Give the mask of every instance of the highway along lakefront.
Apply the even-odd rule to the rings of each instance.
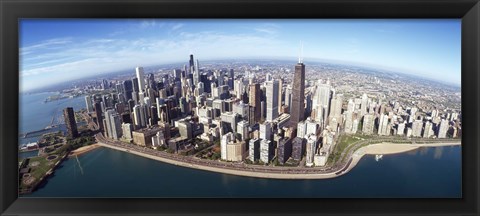
[[[297,167],[275,166],[256,165],[243,163],[226,162],[218,160],[210,160],[195,158],[197,157],[176,155],[130,144],[126,144],[118,141],[114,141],[104,138],[102,134],[97,134],[96,138],[101,141],[97,145],[141,156],[147,158],[179,166],[227,174],[251,177],[281,179],[321,179],[334,178],[345,174],[352,169],[353,169],[364,155],[381,155],[401,153],[414,150],[423,147],[435,147],[461,145],[461,141],[446,141],[434,143],[413,143],[408,144],[404,143],[393,143],[383,142],[372,144],[364,144],[357,148],[349,148],[350,152],[346,152],[348,158],[343,162],[337,161],[337,163],[323,167]],[[383,141],[383,138],[378,141]]]

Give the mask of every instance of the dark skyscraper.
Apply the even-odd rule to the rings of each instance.
[[[261,115],[261,110],[260,93],[261,95],[260,88],[260,84],[256,83],[254,84],[250,84],[249,89],[249,104],[252,108],[253,106],[253,113],[250,113],[251,117],[250,119],[250,123],[252,123],[260,121]]]
[[[68,137],[73,138],[79,137],[78,136],[78,132],[76,124],[74,112],[72,107],[68,107],[64,109],[63,113],[67,129]]]
[[[134,93],[135,92],[139,92],[138,78],[133,78],[132,80],[133,88]]]
[[[303,120],[304,120],[305,113],[304,97],[306,96],[304,95],[305,89],[305,66],[301,60],[300,60],[298,64],[295,65],[295,71],[293,85],[292,95],[292,99],[290,125],[296,127],[297,123]]]
[[[152,89],[157,90],[156,87],[156,82],[154,76],[154,74],[153,73],[149,73],[147,76],[147,86]]]
[[[125,93],[125,98],[127,102],[129,100],[132,99],[133,85],[132,80],[126,80],[124,81],[123,82],[123,86]]]
[[[192,53],[190,56],[189,65],[190,73],[193,73],[195,69],[194,66],[194,58]]]
[[[100,102],[96,101],[94,105],[94,107],[96,115],[96,122],[99,127],[99,130],[102,131],[104,130],[102,114],[102,111]]]

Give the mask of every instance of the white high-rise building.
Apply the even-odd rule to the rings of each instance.
[[[412,136],[415,137],[421,137],[422,130],[423,124],[422,120],[418,120],[418,119],[414,121],[413,120],[412,127]]]
[[[105,130],[107,134],[107,137],[112,138],[112,128],[111,119],[112,115],[116,112],[112,109],[107,109],[104,113],[105,119],[104,119],[106,124],[105,125]]]
[[[223,160],[227,160],[227,144],[235,141],[235,137],[233,133],[231,132],[228,133],[222,136],[221,141],[221,159]]]
[[[353,100],[351,99],[350,98],[348,102],[347,111],[348,111],[353,113],[355,110],[355,104]]]
[[[414,119],[415,117],[415,115],[418,110],[418,108],[414,107],[410,109],[410,114]]]
[[[367,95],[364,93],[362,96],[361,102],[360,111],[361,116],[365,115],[367,112],[367,108],[368,104],[367,106],[368,99]]]
[[[266,121],[272,121],[278,117],[278,101],[279,95],[278,97],[279,91],[279,85],[278,80],[273,80],[271,81],[267,81],[266,84],[266,107],[267,105],[266,114]]]
[[[144,97],[144,103],[147,107],[151,107],[152,106],[151,101],[149,97]]]
[[[272,75],[269,73],[267,73],[266,75],[266,79],[267,83],[268,81],[272,81]]]
[[[141,104],[142,105],[135,105],[133,109],[133,113],[135,129],[141,128],[145,127],[147,123],[146,114],[145,105]]]
[[[145,93],[143,92],[139,92],[138,95],[139,96],[138,99],[139,104],[145,104]]]
[[[285,100],[284,104],[290,108],[292,99],[292,87],[290,85],[287,85],[286,89],[285,87]]]
[[[319,128],[319,125],[313,120],[309,117],[308,119],[307,117],[306,124],[306,132],[307,136],[309,134],[314,134],[316,135]]]
[[[241,135],[241,140],[243,141],[247,139],[248,139],[249,132],[248,127],[249,126],[248,121],[247,121],[244,120],[237,123],[237,130],[236,132]]]
[[[161,106],[164,105],[160,102],[160,98],[157,97],[155,100],[156,100],[157,111],[157,115],[159,119],[161,117],[161,113],[162,111]]]
[[[306,166],[308,166],[310,167],[314,165],[314,156],[316,152],[316,136],[312,134],[308,136],[306,148]]]
[[[321,79],[317,82],[315,94],[313,97],[313,108],[315,111],[315,121],[319,122],[322,127],[326,122],[328,118],[328,115],[330,107],[331,94],[332,88],[331,90],[330,82],[323,83]]]
[[[353,114],[352,112],[347,110],[348,111],[344,112],[345,116],[345,133],[349,134],[353,133]]]
[[[429,138],[433,136],[434,134],[433,129],[433,125],[430,121],[426,121],[424,125],[424,129],[423,136],[425,138]]]
[[[405,134],[404,130],[405,132],[405,123],[403,122],[404,123],[399,123],[397,127],[397,135],[399,135],[403,136]]]
[[[353,134],[357,133],[358,127],[359,122],[358,119],[355,118],[352,122],[352,129],[351,133]]]
[[[265,139],[270,140],[272,136],[272,126],[270,122],[265,122],[261,124],[259,124],[259,127],[260,139]]]
[[[249,105],[245,103],[242,102],[244,101],[241,101],[234,104],[233,105],[233,112],[239,115],[244,119],[248,119],[249,115]]]
[[[343,96],[342,94],[336,94],[333,98],[331,102],[330,115],[330,117],[335,118],[339,121],[341,117],[342,112]]]
[[[144,92],[145,88],[145,86],[144,71],[143,67],[136,67],[136,76],[138,80],[139,93],[140,92]]]
[[[438,138],[446,138],[447,132],[449,127],[449,123],[448,120],[444,119],[442,119],[439,125],[438,130]]]
[[[390,133],[390,131],[388,131],[388,115],[382,114],[381,114],[379,118],[378,135],[389,135]]]
[[[373,134],[374,124],[374,116],[371,114],[367,114],[365,115],[364,115],[363,119],[362,132],[366,134]]]
[[[160,146],[161,146],[165,145],[165,141],[164,134],[161,132],[157,132],[156,135],[151,138],[152,142],[152,147],[157,148]]]
[[[226,160],[235,162],[242,161],[245,159],[245,142],[243,141],[239,142],[231,142],[226,145],[227,149],[227,155]]]
[[[109,109],[105,112],[106,128],[108,131],[108,137],[113,139],[117,139],[118,140],[122,135],[122,127],[119,115],[112,109]]]
[[[93,113],[93,107],[91,97],[92,96],[89,95],[85,96],[85,99],[87,112],[91,113],[92,111]]]
[[[123,138],[128,140],[132,140],[133,139],[132,134],[133,127],[132,126],[130,123],[122,123],[122,130]]]
[[[306,133],[306,123],[303,121],[302,121],[298,123],[297,126],[297,137],[304,139],[303,138],[305,137]]]
[[[331,131],[336,132],[337,132],[339,123],[338,122],[336,118],[334,117],[332,117],[331,119],[330,117],[329,124]]]
[[[272,148],[273,148],[272,144],[273,142],[269,140],[263,139],[262,139],[260,143],[260,161],[262,161],[264,163],[269,163],[270,161],[273,157],[273,153]]]
[[[234,81],[234,89],[235,95],[237,99],[241,99],[245,90],[244,86],[243,81],[242,79],[238,79]]]

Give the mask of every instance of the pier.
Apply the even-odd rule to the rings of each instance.
[[[60,120],[55,121],[56,119],[56,114],[55,116],[56,111],[55,111],[53,116],[52,117],[49,125],[42,129],[31,131],[27,131],[29,132],[19,134],[19,137],[26,138],[36,137],[40,136],[45,132],[51,129],[59,126],[62,122],[60,122]]]
[[[37,137],[38,136],[42,135],[42,132],[44,132],[50,129],[51,128],[46,128],[42,129],[33,131],[25,132],[27,133],[23,134],[23,138]]]

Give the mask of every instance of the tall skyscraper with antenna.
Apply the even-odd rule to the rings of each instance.
[[[305,66],[303,63],[303,57],[302,59],[303,51],[303,44],[302,49],[299,56],[299,62],[295,66],[295,71],[293,83],[292,95],[292,99],[290,125],[295,127],[299,122],[304,120],[305,112],[304,96],[305,90]]]
[[[189,69],[191,74],[193,74],[195,70],[194,62],[194,58],[193,54],[190,54],[189,65]]]

